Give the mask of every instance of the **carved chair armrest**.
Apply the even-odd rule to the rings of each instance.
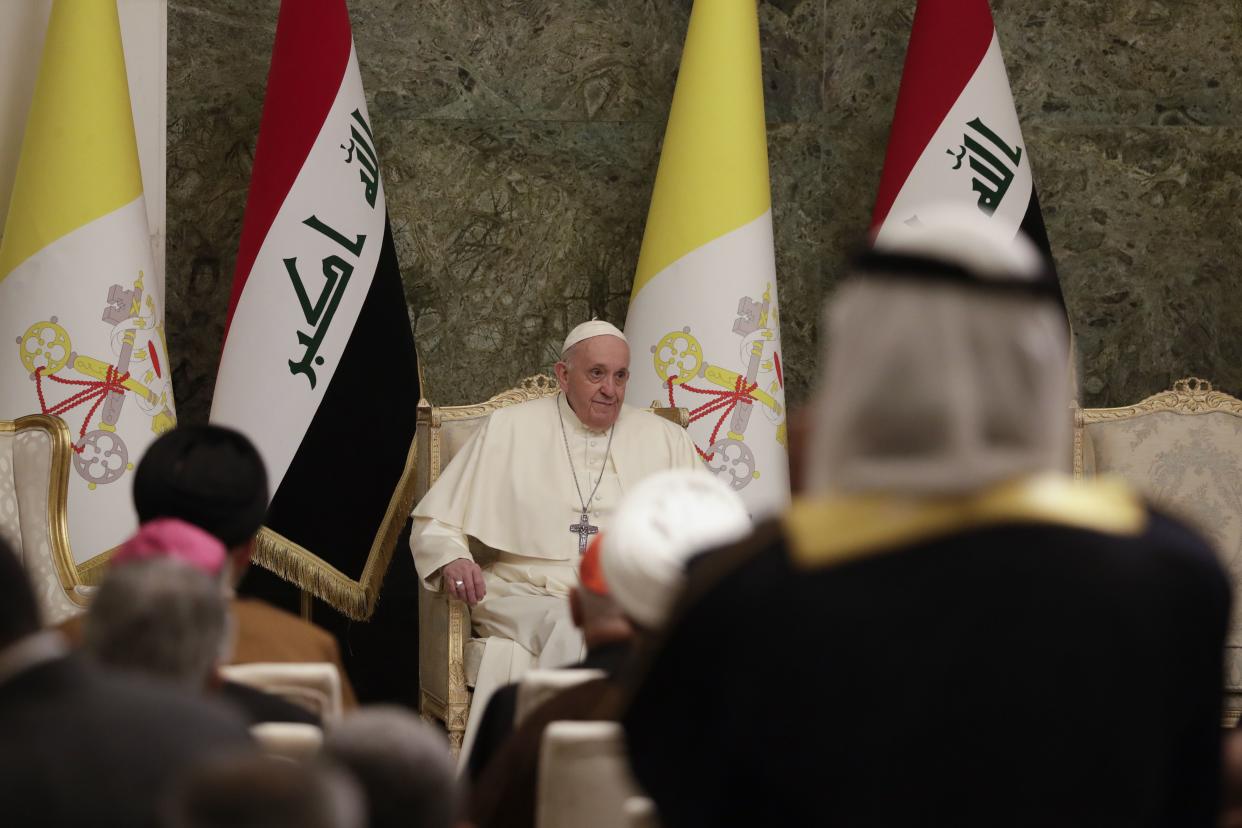
[[[469,707],[470,693],[466,683],[464,664],[464,648],[470,637],[471,624],[469,606],[463,601],[451,597],[443,591],[432,591],[422,587],[419,593],[419,653],[420,711],[425,719],[436,719],[444,723],[454,750],[459,749]]]

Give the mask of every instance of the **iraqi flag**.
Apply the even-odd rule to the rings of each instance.
[[[1035,188],[1029,154],[1022,135],[996,31],[987,0],[918,0],[872,224],[872,233],[878,240],[898,224],[917,221],[919,209],[931,203],[955,202],[973,205],[1014,234],[1022,229],[1053,262]]]
[[[255,561],[353,618],[364,620],[372,614],[395,542],[412,504],[413,440],[419,392],[414,344],[387,214],[374,133],[367,109],[345,0],[287,0],[281,5],[210,421],[238,429],[253,439],[266,464],[273,496],[255,554]]]
[[[689,430],[708,469],[733,487],[756,516],[780,511],[789,500],[786,419],[757,8],[753,2],[698,0],[693,6],[657,172],[625,326],[633,353],[627,399],[641,405],[658,404],[688,408],[690,416]]]
[[[0,250],[0,420],[36,413],[61,417],[73,441],[67,492],[69,548],[83,580],[106,559],[105,552],[125,540],[136,526],[131,493],[134,466],[154,437],[176,423],[164,328],[162,285],[153,258],[117,9],[113,0],[90,2],[56,1],[52,7]],[[63,539],[53,534],[54,553],[61,555]]]

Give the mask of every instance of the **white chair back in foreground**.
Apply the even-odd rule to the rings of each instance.
[[[250,731],[261,751],[265,754],[298,762],[308,761],[314,758],[321,749],[323,741],[323,730],[312,724],[285,722],[265,722],[251,726]]]
[[[528,715],[558,693],[572,686],[605,677],[605,673],[597,669],[535,669],[525,673],[520,680],[514,718],[515,727],[520,725]]]
[[[537,789],[536,828],[578,828],[589,825],[593,828],[627,828],[630,822],[625,809],[627,800],[642,795],[630,772],[621,725],[615,722],[599,721],[558,721],[550,724],[544,733],[540,753]]]
[[[318,715],[327,723],[342,716],[343,705],[340,674],[336,666],[329,662],[264,662],[228,665],[219,668],[221,675],[227,680],[246,685],[280,697],[305,708]]]

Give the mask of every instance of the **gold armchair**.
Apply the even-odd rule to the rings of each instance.
[[[9,421],[0,419],[0,534],[18,556],[33,584],[45,624],[54,624],[83,611],[88,602],[88,584],[93,584],[109,554],[103,554],[80,565],[76,564],[70,547],[67,520],[67,490],[73,440],[64,422],[58,417],[36,414]]]
[[[470,638],[471,621],[468,605],[441,592],[433,592],[424,588],[419,591],[419,656],[420,710],[424,719],[443,722],[455,755],[460,749],[469,713],[472,692],[469,685],[466,653]],[[439,477],[441,471],[494,411],[517,403],[554,395],[560,389],[554,378],[541,374],[524,379],[515,387],[479,404],[455,406],[432,406],[425,401],[419,404],[415,439],[418,459],[415,481],[415,503],[419,501]],[[687,410],[679,408],[654,408],[656,413],[685,427],[688,422]],[[481,565],[486,565],[490,550],[470,538],[472,554]]]
[[[1109,472],[1122,476],[1158,504],[1192,524],[1211,540],[1236,586],[1242,573],[1242,400],[1213,389],[1211,383],[1194,377],[1177,381],[1173,388],[1126,407],[1076,410],[1073,440],[1073,465],[1076,478]],[[1225,652],[1225,723],[1232,725],[1242,711],[1242,602],[1235,601]]]

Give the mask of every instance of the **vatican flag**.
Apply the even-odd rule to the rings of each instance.
[[[130,493],[134,466],[156,434],[174,425],[174,407],[163,325],[163,303],[152,255],[117,10],[113,1],[56,0],[53,6],[0,249],[0,344],[0,390],[0,420],[39,412],[62,417],[74,438],[68,497],[70,544],[80,564],[121,543],[136,525]]]
[[[690,432],[707,466],[740,493],[753,515],[772,514],[789,500],[785,410],[757,11],[752,0],[699,0],[693,6],[652,197],[625,328],[633,352],[627,400],[635,404],[673,405],[690,409]]]

